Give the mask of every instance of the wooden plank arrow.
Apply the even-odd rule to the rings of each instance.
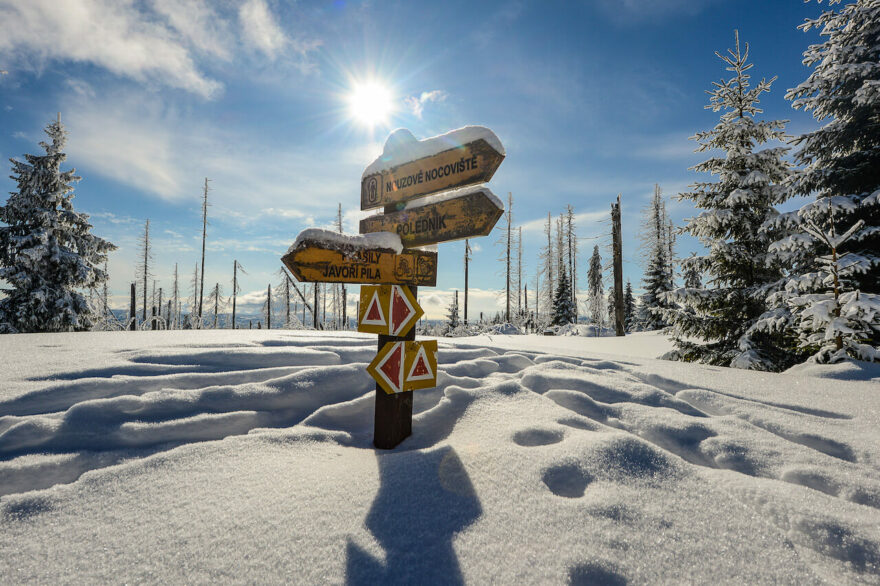
[[[365,210],[399,203],[437,192],[489,181],[506,155],[504,149],[496,135],[489,128],[477,127],[467,127],[419,142],[408,130],[402,129],[392,134],[386,142],[383,154],[363,172],[361,190],[361,209]]]
[[[428,341],[406,341],[390,342],[384,345],[372,362],[367,366],[367,371],[387,394],[393,394],[428,388],[436,386],[437,368],[437,340]]]
[[[416,247],[443,242],[488,235],[504,211],[502,202],[486,187],[464,189],[432,196],[426,199],[412,202],[401,211],[371,216],[360,221],[359,230],[361,234],[379,232],[390,232],[398,234],[405,247]]]
[[[403,337],[412,329],[424,313],[408,286],[399,285],[362,285],[360,293],[360,298],[358,322],[358,331],[361,332]]]
[[[367,240],[363,236],[347,237],[324,230],[305,230],[297,239],[295,243],[281,259],[299,281],[312,282],[373,283],[435,286],[437,273],[437,253],[417,250],[403,250],[399,252],[384,239],[378,238]]]

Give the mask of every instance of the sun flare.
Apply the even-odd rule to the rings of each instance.
[[[387,123],[393,110],[393,100],[390,90],[384,85],[375,81],[355,84],[349,98],[349,110],[352,117],[358,122],[365,126],[372,127]]]

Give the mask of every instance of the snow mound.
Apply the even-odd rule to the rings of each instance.
[[[880,363],[872,363],[850,359],[846,359],[838,363],[832,364],[819,364],[815,362],[807,362],[793,367],[784,372],[788,374],[842,380],[868,380],[880,382]]]
[[[506,335],[521,335],[523,332],[516,326],[507,322],[502,324],[497,324],[493,325],[488,329],[487,333],[491,334]]]

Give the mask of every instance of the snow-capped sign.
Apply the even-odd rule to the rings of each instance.
[[[361,289],[358,322],[358,332],[404,337],[408,333],[424,313],[409,287],[400,285],[363,285]]]
[[[437,340],[428,341],[402,341],[386,343],[367,368],[368,373],[372,376],[387,394],[393,394],[428,388],[436,386],[437,366]]]
[[[361,209],[365,210],[402,202],[441,191],[489,181],[504,158],[505,152],[498,137],[486,127],[469,126],[435,137],[419,141],[406,129],[398,129],[390,135],[385,144],[383,154],[366,168],[362,176],[361,197]]]
[[[281,259],[299,281],[312,282],[372,283],[434,286],[436,282],[437,264],[437,253],[418,250],[402,250],[399,239],[396,235],[386,233],[352,237],[321,230],[305,230]]]
[[[444,242],[488,235],[504,211],[502,202],[486,187],[472,187],[431,196],[423,200],[416,200],[402,210],[393,213],[373,215],[360,221],[360,230],[361,234],[387,232],[396,233],[405,247],[415,247]]]

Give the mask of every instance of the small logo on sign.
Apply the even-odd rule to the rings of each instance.
[[[372,204],[377,203],[379,198],[378,193],[378,177],[374,175],[370,177],[365,181],[364,188],[364,195],[367,203]]]

